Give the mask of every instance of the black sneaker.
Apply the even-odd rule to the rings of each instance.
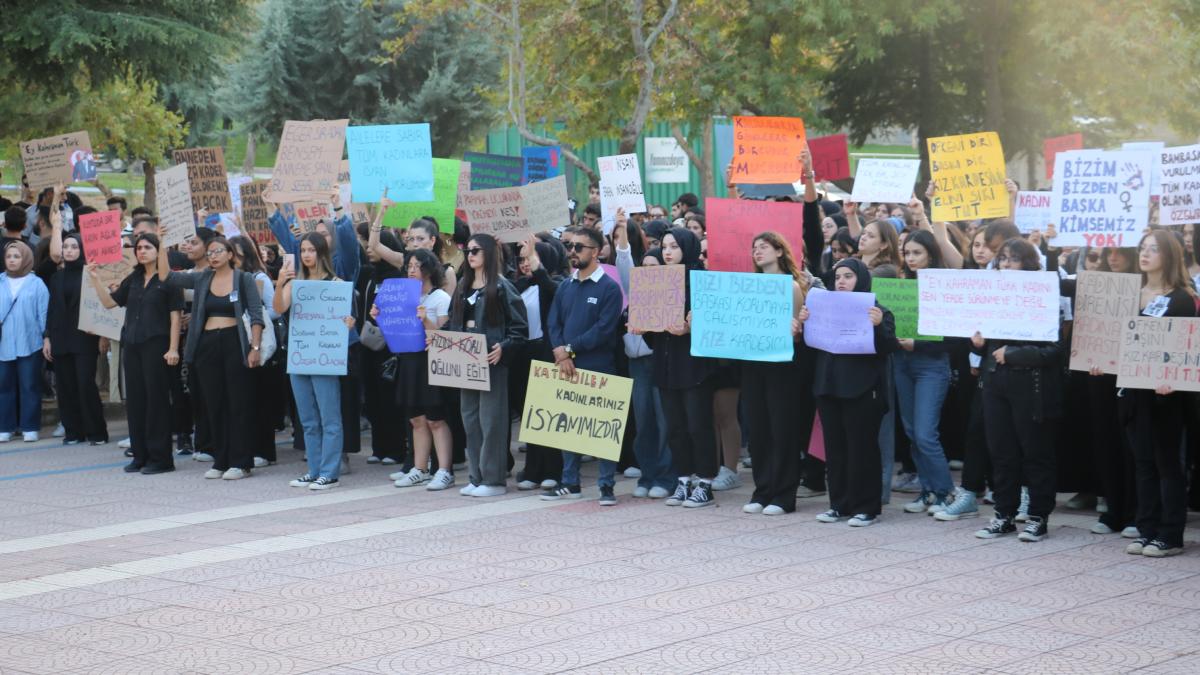
[[[191,456],[194,451],[190,434],[184,433],[179,433],[176,437],[176,445],[177,449],[176,454],[179,456]]]
[[[611,506],[617,504],[617,499],[615,496],[613,486],[600,486],[600,493],[599,504],[602,506]]]
[[[711,483],[707,481],[699,481],[691,493],[683,503],[682,506],[686,508],[698,508],[708,506],[714,504],[713,497],[713,492]]]
[[[142,470],[144,465],[135,461],[126,465],[122,470],[126,473],[137,473]]]
[[[540,495],[540,499],[544,501],[551,501],[565,499],[579,499],[581,496],[581,487],[578,485],[564,485],[554,489],[547,489]]]
[[[1167,557],[1178,555],[1183,553],[1183,547],[1179,545],[1169,544],[1161,540],[1155,539],[1145,545],[1142,551],[1142,555],[1146,557],[1158,558]]]
[[[983,539],[993,539],[1008,534],[1014,533],[1016,529],[1015,523],[1011,519],[994,517],[986,528],[975,531],[975,537]]]
[[[1029,516],[1025,526],[1018,537],[1019,541],[1030,542],[1037,542],[1043,540],[1048,535],[1048,528],[1046,518],[1034,516]]]
[[[682,504],[687,500],[692,489],[692,484],[690,481],[682,482],[678,482],[674,493],[665,500],[665,504],[669,506],[678,506]]]
[[[148,464],[142,468],[140,472],[143,475],[153,475],[170,472],[173,472],[175,469],[174,465],[152,465]]]
[[[1143,536],[1132,541],[1126,548],[1126,553],[1133,555],[1143,555],[1145,547],[1149,545],[1152,540]]]

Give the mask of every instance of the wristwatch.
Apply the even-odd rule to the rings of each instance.
[[[259,351],[260,349],[260,345],[253,345],[252,344],[251,349],[255,351]]]
[[[564,345],[564,349],[568,355],[572,360],[576,358],[576,355],[572,348],[570,344]]]

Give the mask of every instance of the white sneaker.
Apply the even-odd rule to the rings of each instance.
[[[231,468],[226,470],[221,477],[224,480],[240,480],[250,475],[251,471],[249,470],[244,470],[240,468]]]
[[[648,493],[648,498],[653,499],[662,499],[670,495],[670,491],[665,488],[658,486],[653,486]]]
[[[380,463],[383,465],[389,465],[387,466],[398,464],[397,460],[391,457],[383,457]]]
[[[527,480],[522,480],[517,483],[517,489],[520,491],[529,491],[538,488],[539,484],[533,481]]]
[[[478,487],[474,484],[469,482],[467,485],[460,489],[460,495],[467,496],[472,496],[473,491]]]
[[[759,514],[763,512],[764,506],[755,502],[751,502],[744,505],[742,508],[743,513],[752,514]]]
[[[735,471],[731,470],[725,466],[721,466],[717,475],[711,484],[714,491],[722,491],[734,489],[741,486],[741,480]]]
[[[10,442],[12,439],[12,433],[5,432],[0,434],[0,443],[6,442]]]
[[[194,452],[191,458],[195,461],[202,462],[213,462],[214,460],[212,455],[208,453],[202,452]]]
[[[401,488],[406,487],[414,487],[428,483],[432,478],[429,473],[415,467],[406,474],[394,482],[395,487]]]
[[[785,510],[781,507],[773,504],[765,506],[762,511],[762,515],[769,516],[774,516],[781,515],[785,514]]]
[[[1140,537],[1140,532],[1136,526],[1131,526],[1124,528],[1121,532],[1121,537],[1129,539],[1136,539]]]
[[[34,431],[35,432],[23,432],[23,441],[27,443],[32,442],[36,442],[39,440],[39,436],[38,432]]]
[[[1102,522],[1096,522],[1091,526],[1090,531],[1094,534],[1105,535],[1114,533],[1113,529]]]
[[[266,467],[270,465],[269,461],[262,457],[253,457],[253,468],[262,468]]]
[[[873,525],[878,521],[878,517],[865,514],[857,514],[848,521],[848,525],[851,527],[867,527]]]
[[[56,426],[56,427],[52,434],[52,437],[57,438],[65,437],[65,428],[61,422]]]
[[[341,460],[340,474],[348,474],[352,473],[352,468],[347,454],[343,454]]]
[[[540,487],[542,489],[552,489],[558,486],[558,481],[551,479],[546,479],[541,482]]]
[[[305,475],[289,482],[290,487],[299,487],[301,488],[309,486],[316,479],[311,475],[306,473]]]
[[[308,485],[308,489],[316,491],[333,489],[339,485],[338,479],[331,479],[323,477],[318,477],[317,479]]]
[[[640,478],[642,475],[640,468],[631,466],[624,470],[624,476],[627,478]]]
[[[478,497],[493,497],[503,495],[507,493],[507,488],[504,486],[490,486],[484,485],[475,487],[469,496]]]
[[[209,469],[202,475],[206,479],[221,479],[225,473],[221,471],[214,469]]]
[[[637,498],[647,498],[649,494],[649,489],[643,486],[637,486],[632,493],[632,497]]]
[[[455,483],[455,476],[451,473],[443,469],[439,469],[426,486],[427,491],[441,491],[453,486]]]
[[[1017,514],[1013,521],[1021,523],[1028,521],[1029,497],[1028,487],[1021,487],[1021,495]]]
[[[408,473],[405,471],[397,471],[389,474],[388,478],[393,481],[398,480],[405,476]]]
[[[131,449],[131,438],[128,437],[118,442],[118,446],[123,449]]]

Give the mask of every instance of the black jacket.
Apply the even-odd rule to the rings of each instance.
[[[80,305],[81,285],[85,283],[82,265],[67,264],[50,277],[48,285],[50,298],[48,308],[47,323],[45,336],[49,338],[53,355],[72,354],[90,355],[94,357],[98,352],[99,337],[78,330]]]

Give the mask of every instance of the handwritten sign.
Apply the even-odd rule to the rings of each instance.
[[[846,133],[837,135],[809,138],[808,143],[812,157],[815,180],[820,181],[833,181],[851,178],[848,139]]]
[[[81,280],[79,321],[77,326],[80,331],[119,341],[125,320],[126,310],[122,307],[107,309],[103,306],[87,274],[83,274]],[[111,289],[119,285],[132,271],[136,263],[134,249],[128,248],[122,250],[122,256],[118,262],[111,264],[98,265],[97,269],[101,284]]]
[[[798,203],[753,201],[747,200],[707,198],[705,204],[709,250],[708,270],[720,271],[753,272],[751,252],[754,237],[766,230],[773,230],[786,238],[798,262],[803,255],[803,205]]]
[[[161,245],[168,247],[181,244],[195,233],[195,223],[190,190],[187,164],[185,163],[155,173],[155,186],[160,225],[166,228],[166,236]]]
[[[1133,247],[1148,223],[1152,154],[1144,151],[1115,151],[1081,150],[1059,153],[1056,158],[1051,207],[1058,233],[1053,241],[1055,246]]]
[[[1156,317],[1137,317],[1126,319],[1123,327],[1116,385],[1121,388],[1153,389],[1167,384],[1177,391],[1200,391],[1200,318]]]
[[[1159,223],[1166,226],[1200,222],[1200,145],[1168,148],[1159,153],[1161,168],[1161,195],[1159,203]]]
[[[666,137],[658,138],[646,137],[644,141],[645,166],[646,182],[651,184],[672,183],[688,183],[690,162],[684,150],[673,137]]]
[[[919,332],[925,335],[956,337],[971,337],[978,331],[986,338],[1032,341],[1056,341],[1059,333],[1059,279],[1057,273],[1037,271],[927,269],[919,272]]]
[[[316,231],[318,224],[323,223],[328,227],[334,222],[332,206],[328,203],[318,202],[302,202],[294,204],[285,204],[280,207],[281,214],[288,222],[294,222],[301,231],[305,234]]]
[[[1082,132],[1066,135],[1044,139],[1043,148],[1046,180],[1050,182],[1054,174],[1057,153],[1084,149]]]
[[[755,361],[780,362],[790,361],[794,355],[791,325],[793,314],[793,280],[791,275],[700,271],[694,269],[690,272],[692,320],[691,354],[695,356]]]
[[[352,200],[361,203],[377,203],[386,189],[389,198],[399,202],[426,202],[434,199],[434,181],[429,123],[387,125],[353,126],[345,129],[352,182]]]
[[[1009,198],[1005,188],[1006,170],[1004,155],[998,134],[992,131],[927,139],[932,182],[938,187],[931,201],[933,222],[949,222],[987,218],[1009,217]]]
[[[851,200],[860,203],[907,203],[913,193],[914,186],[920,166],[920,159],[899,159],[861,158],[857,163]]]
[[[875,305],[874,293],[848,292],[834,292],[813,288],[807,294],[805,304],[809,312],[809,317],[803,326],[803,338],[808,346],[835,354],[875,354],[874,329],[869,317],[869,309]]]
[[[556,448],[614,461],[618,460],[625,431],[633,383],[631,379],[576,368],[574,377],[568,378],[554,365],[534,360],[530,366],[526,401],[521,420],[520,441]]]
[[[379,309],[379,315],[376,320],[387,342],[389,350],[394,353],[406,353],[425,351],[425,327],[417,315],[417,309],[420,305],[422,288],[420,280],[405,278],[392,278],[385,280],[378,290],[374,303]]]
[[[529,228],[534,232],[548,231],[560,226],[570,225],[570,214],[566,178],[560,175],[527,185],[520,188]]]
[[[262,195],[269,185],[269,180],[257,180],[240,186],[241,206],[241,230],[257,244],[268,244],[274,242],[274,236],[268,225],[268,219],[270,214],[268,206],[262,199]]]
[[[610,214],[609,218],[604,220],[604,230],[606,234],[610,233],[614,223],[612,219],[618,209],[623,208],[627,216],[647,211],[639,169],[639,162],[636,153],[603,157],[598,158],[602,208]]]
[[[89,263],[106,264],[119,263],[122,259],[121,216],[119,211],[111,210],[86,214],[79,217],[79,224],[85,256]]]
[[[483,190],[472,190],[459,196],[459,205],[466,213],[472,234],[490,234],[503,243],[514,243],[522,241],[533,233],[527,217],[522,188],[518,186]]]
[[[487,349],[486,338],[483,334],[446,331],[429,331],[430,341],[427,358],[428,378],[430,385],[484,391],[490,391],[490,367],[487,361]]]
[[[1017,193],[1016,206],[1014,212],[1014,221],[1021,233],[1025,234],[1035,231],[1046,231],[1047,225],[1053,224],[1055,220],[1051,206],[1051,192],[1020,191]]]
[[[561,156],[561,149],[557,146],[530,146],[521,148],[521,155],[524,163],[523,170],[522,184],[534,183],[562,175]]]
[[[926,336],[918,333],[919,314],[918,283],[916,279],[896,279],[878,278],[872,280],[872,290],[876,296],[876,301],[883,307],[892,312],[895,323],[895,334],[898,339],[911,339],[927,341],[944,341],[941,336]]]
[[[45,138],[20,143],[21,158],[29,185],[36,190],[58,184],[69,184],[76,181],[96,179],[96,169],[88,132],[82,131]]]
[[[802,170],[800,156],[805,146],[805,129],[802,119],[791,117],[751,117],[735,116],[733,120],[734,144],[732,178],[734,182],[768,184],[793,183],[801,178]]]
[[[431,215],[436,221],[440,232],[454,233],[454,214],[458,201],[459,182],[462,161],[453,159],[434,158],[432,162],[433,172],[433,201],[398,202],[385,213],[383,226],[405,229],[409,228],[414,220]]]
[[[1096,366],[1107,374],[1117,374],[1122,342],[1122,334],[1125,324],[1139,314],[1141,275],[1084,271],[1077,278],[1069,369],[1087,372]]]
[[[308,281],[294,280],[292,284],[292,298],[288,324],[289,328],[287,360],[287,372],[291,374],[314,375],[347,375],[349,332],[343,319],[351,314],[353,283],[343,281]]]
[[[1150,180],[1150,196],[1161,196],[1161,163],[1160,159],[1165,148],[1165,142],[1159,141],[1137,141],[1123,143],[1121,149],[1131,151],[1142,151],[1149,152],[1152,156]]]
[[[206,147],[175,150],[173,154],[174,164],[187,164],[193,212],[205,209],[212,213],[233,212],[224,156],[222,147]]]
[[[266,198],[273,203],[325,200],[338,188],[337,177],[345,143],[348,119],[325,121],[298,121],[290,120],[285,122]]]
[[[471,191],[479,190],[514,187],[521,185],[524,172],[524,161],[521,157],[471,152],[464,153],[463,161],[471,163]]]
[[[659,265],[661,266],[635,267],[630,271],[629,328],[649,332],[662,332],[673,326],[683,325],[685,317],[684,309],[686,297],[685,282],[685,267],[681,265]]]

